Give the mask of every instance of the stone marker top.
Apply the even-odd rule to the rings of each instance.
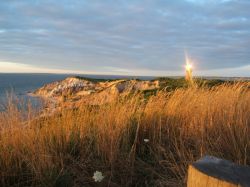
[[[196,162],[192,164],[196,169],[208,175],[216,178],[222,180],[244,187],[249,187],[250,185],[250,167],[248,166],[241,166],[234,163],[230,161],[221,159],[211,156],[205,156]]]

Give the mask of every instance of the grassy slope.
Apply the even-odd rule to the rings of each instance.
[[[108,182],[112,186],[181,186],[185,183],[188,164],[206,154],[222,157],[241,164],[250,164],[250,128],[250,98],[249,83],[227,84],[212,88],[206,86],[187,88],[180,88],[180,82],[175,82],[171,89],[176,91],[169,92],[161,91],[157,92],[146,100],[141,94],[119,99],[112,103],[98,107],[88,106],[82,106],[76,110],[62,110],[60,114],[33,121],[32,110],[26,114],[30,120],[23,122],[22,115],[11,103],[8,111],[0,114],[0,186],[66,186],[97,186],[92,177],[96,170],[103,172],[105,179],[99,186],[107,186]],[[150,139],[147,144],[144,139]]]

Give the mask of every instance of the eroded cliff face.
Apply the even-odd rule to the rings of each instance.
[[[36,90],[33,94],[47,99],[53,102],[53,106],[62,107],[62,106],[73,107],[82,104],[98,105],[110,102],[115,99],[119,96],[123,94],[133,93],[139,91],[154,90],[159,88],[159,81],[152,81],[130,80],[122,80],[104,81],[106,80],[100,81],[90,80],[78,77],[69,77],[64,80],[51,83],[44,86]]]

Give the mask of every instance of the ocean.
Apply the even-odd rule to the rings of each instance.
[[[73,76],[79,76],[91,78],[104,79],[126,79],[137,78],[143,80],[151,80],[155,78],[156,77],[148,76],[136,76],[102,75],[80,75],[58,74],[26,74],[0,73],[0,111],[4,109],[2,108],[6,105],[7,101],[7,94],[10,94],[16,96],[20,101],[25,102],[31,101],[32,105],[36,107],[41,105],[41,100],[38,98],[29,96],[28,93],[33,91],[46,84],[49,83],[56,81],[65,79],[66,77]],[[238,79],[236,78],[214,77],[207,77],[205,78],[210,79],[233,80]],[[249,80],[249,78],[244,78],[245,80]],[[174,77],[177,78],[179,77]]]
[[[2,110],[3,106],[6,105],[8,99],[7,95],[11,94],[18,98],[20,101],[24,102],[31,101],[32,105],[35,107],[40,106],[40,99],[36,97],[32,97],[28,95],[28,93],[33,91],[46,84],[49,83],[56,81],[65,79],[66,77],[73,76],[79,76],[91,78],[106,79],[130,78],[137,78],[145,80],[149,80],[154,78],[155,77],[145,76],[135,77],[127,76],[105,75],[80,75],[58,74],[26,74],[0,73],[0,110]]]
[[[0,110],[4,110],[3,109],[6,104],[8,100],[8,95],[11,95],[17,98],[21,101],[25,103],[29,101],[31,102],[34,107],[40,106],[40,99],[36,97],[32,97],[28,96],[28,92],[31,92],[45,84],[55,81],[63,79],[69,75],[46,74],[10,74],[0,73],[0,101],[1,107],[0,105]]]

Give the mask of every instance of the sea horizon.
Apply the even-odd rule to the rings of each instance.
[[[0,103],[6,103],[7,93],[9,93],[13,94],[19,98],[22,98],[34,100],[34,98],[27,95],[28,93],[32,92],[42,86],[49,83],[62,80],[68,77],[74,76],[78,76],[95,79],[134,79],[147,80],[151,80],[162,77],[171,78],[181,78],[184,76],[142,76],[120,75],[111,75],[89,74],[67,74],[47,73],[0,73]],[[250,80],[250,77],[230,77],[224,76],[226,77],[214,76],[195,76],[198,78],[210,79],[231,80]]]

